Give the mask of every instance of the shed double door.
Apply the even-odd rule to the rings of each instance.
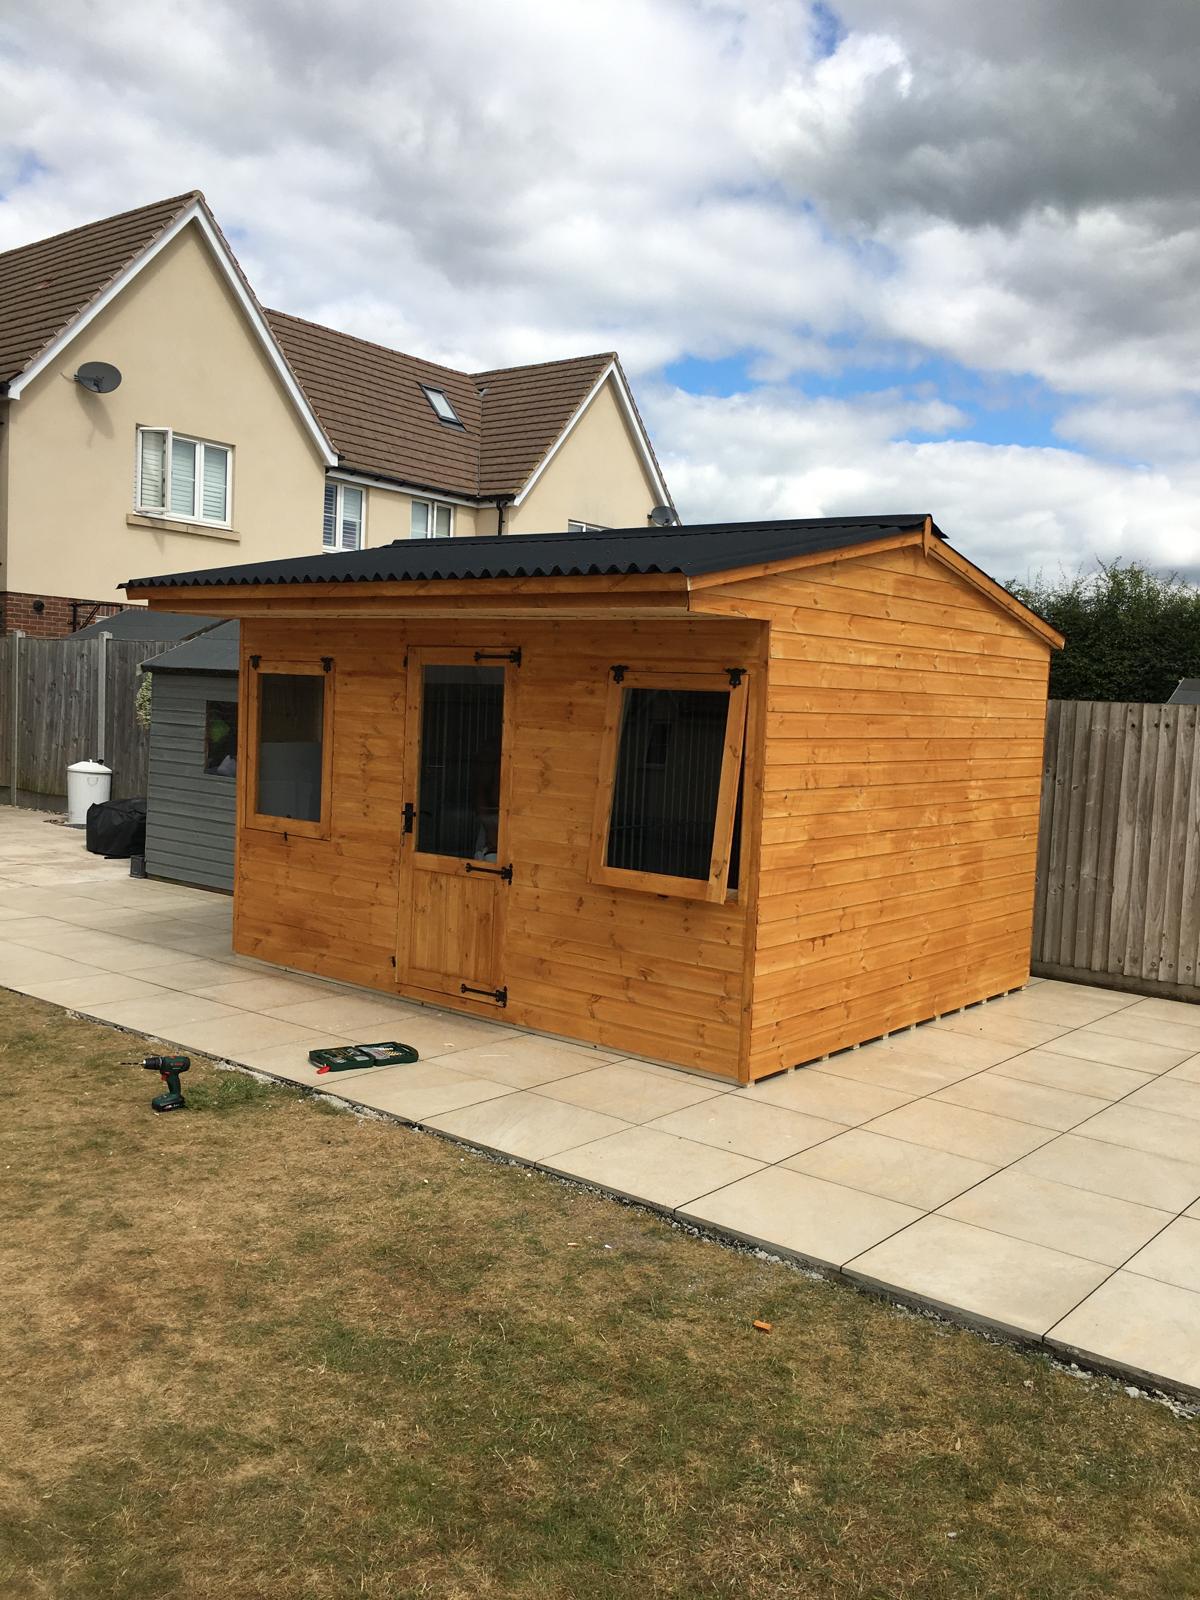
[[[399,985],[504,1006],[507,996],[503,968],[504,899],[513,873],[508,851],[508,808],[513,676],[520,662],[520,650],[482,643],[478,647],[412,648],[409,653],[397,967]]]

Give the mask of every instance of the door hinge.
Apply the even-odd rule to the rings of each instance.
[[[522,651],[520,647],[507,651],[490,652],[481,650],[474,651],[474,659],[476,663],[486,660],[504,660],[520,667],[522,659]]]
[[[251,669],[256,670],[259,668],[261,661],[261,655],[257,654],[251,654],[248,659]]]
[[[618,684],[622,683],[628,670],[628,666],[624,664],[613,664],[610,669],[613,681]]]
[[[735,688],[739,686],[742,680],[745,675],[746,669],[741,667],[729,667],[725,669],[728,675],[731,687]]]
[[[327,674],[332,671],[333,663],[332,657],[328,656],[322,656],[321,661],[324,672]]]
[[[403,825],[402,832],[410,835],[413,831],[415,815],[415,805],[411,802],[406,802],[402,809]]]
[[[477,995],[493,999],[499,1006],[504,1007],[507,1003],[507,986],[495,990],[473,987],[461,982],[459,992],[465,995]]]
[[[465,864],[465,869],[468,873],[474,872],[497,876],[507,882],[513,882],[513,866],[509,864],[503,867],[483,865],[468,860]]]

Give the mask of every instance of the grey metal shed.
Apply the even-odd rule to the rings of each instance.
[[[232,891],[236,810],[236,773],[239,623],[226,621],[143,663],[143,669],[153,674],[147,803],[146,871],[150,876],[218,890]]]

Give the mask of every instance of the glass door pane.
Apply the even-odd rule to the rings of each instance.
[[[504,668],[465,666],[428,665],[422,667],[422,696],[416,846],[418,852],[481,861],[496,861],[505,677]]]

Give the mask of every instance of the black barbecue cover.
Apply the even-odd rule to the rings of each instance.
[[[125,858],[144,853],[146,830],[147,803],[145,799],[133,798],[94,804],[88,810],[86,821],[86,846],[88,851],[109,858]]]

